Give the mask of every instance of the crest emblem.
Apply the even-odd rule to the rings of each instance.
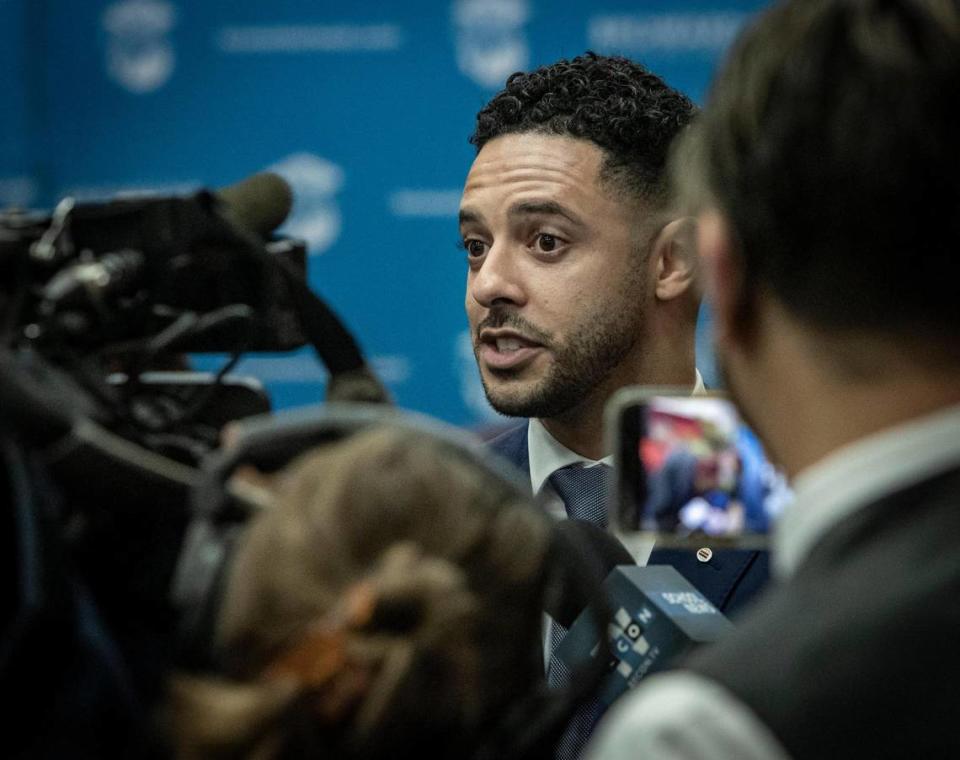
[[[171,3],[160,0],[122,0],[107,7],[102,18],[104,28],[108,35],[106,54],[107,72],[112,79],[129,91],[136,94],[145,94],[159,89],[170,79],[176,64],[175,52],[168,36],[176,21],[176,9]]]
[[[530,56],[529,47],[523,29],[530,15],[528,0],[456,0],[453,6],[453,18],[457,63],[462,73],[484,88],[499,89],[510,74],[528,68]]]
[[[339,166],[319,156],[305,152],[291,155],[272,166],[271,170],[283,177],[291,186],[295,199],[293,214],[284,226],[284,231],[291,236],[303,239],[308,243],[309,251],[312,255],[322,254],[338,239],[341,229],[341,213],[335,196],[343,184],[345,174]]]

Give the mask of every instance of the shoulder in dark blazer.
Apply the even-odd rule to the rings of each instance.
[[[525,419],[522,424],[515,426],[491,439],[487,445],[495,453],[529,476],[528,425]]]
[[[764,551],[732,550],[716,550],[708,562],[700,562],[695,551],[672,549],[654,549],[647,564],[673,566],[715,606],[726,614],[736,613],[750,602],[769,580],[769,554]],[[488,446],[492,451],[529,476],[528,423],[523,423],[502,433],[489,441]]]
[[[727,615],[736,615],[751,602],[758,592],[765,587],[769,579],[769,553],[765,551],[739,550],[716,550],[709,561],[704,562],[699,559],[696,551],[687,549],[655,549],[648,560],[648,565],[669,565],[677,570],[716,607]]]

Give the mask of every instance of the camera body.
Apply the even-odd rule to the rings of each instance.
[[[210,326],[182,337],[178,350],[231,352],[235,350],[284,351],[302,347],[307,339],[297,317],[290,289],[280,267],[286,267],[303,278],[306,272],[306,247],[301,241],[265,237],[229,220],[225,203],[213,192],[201,191],[191,195],[78,204],[66,198],[50,216],[18,212],[0,213],[0,312],[4,317],[4,343],[40,345],[44,353],[77,350],[90,351],[160,333],[185,314],[207,315],[227,307],[243,305],[250,310],[242,327]]]
[[[258,175],[224,191],[79,204],[65,198],[51,214],[0,212],[0,508],[6,593],[0,619],[0,680],[18,697],[9,717],[11,756],[151,756],[150,712],[178,655],[179,630],[186,610],[170,593],[188,528],[199,516],[190,496],[226,421],[269,410],[269,400],[261,389],[227,374],[244,351],[288,351],[310,343],[334,379],[363,376],[365,393],[385,399],[386,393],[367,368],[353,336],[305,283],[306,244],[274,235],[290,207],[289,187],[276,175]],[[220,371],[209,375],[188,372],[188,353],[209,351],[231,355]]]

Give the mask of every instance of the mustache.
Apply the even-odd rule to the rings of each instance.
[[[540,329],[513,311],[501,308],[493,307],[488,314],[477,326],[475,333],[475,342],[479,342],[482,331],[488,329],[509,328],[515,330],[525,337],[544,346],[549,345],[553,335]]]

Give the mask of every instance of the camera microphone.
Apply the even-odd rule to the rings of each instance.
[[[579,519],[566,519],[558,521],[554,529],[554,551],[561,554],[578,556],[581,561],[576,571],[591,582],[577,586],[566,582],[556,589],[551,589],[545,601],[545,610],[550,617],[565,628],[570,628],[593,600],[588,595],[591,590],[596,591],[604,581],[618,566],[636,564],[629,552],[616,538],[603,529],[588,521]]]
[[[260,172],[234,184],[218,190],[214,194],[221,202],[224,215],[227,219],[248,231],[266,238],[284,222],[292,209],[293,195],[289,184],[280,176],[271,172]]]

